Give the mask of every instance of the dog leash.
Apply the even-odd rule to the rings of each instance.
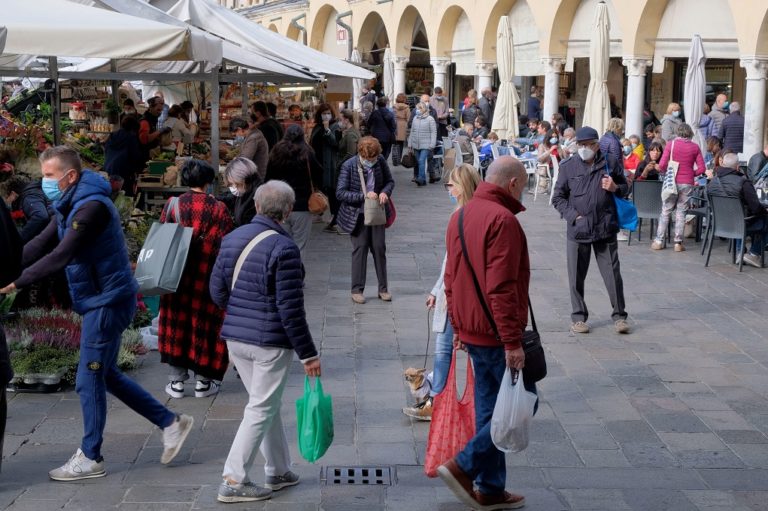
[[[425,370],[427,366],[428,355],[429,351],[429,347],[431,336],[431,327],[430,314],[431,310],[427,308],[427,339],[425,356],[424,365]]]

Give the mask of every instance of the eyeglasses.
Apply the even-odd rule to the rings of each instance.
[[[449,182],[445,183],[444,182],[444,186],[445,190],[450,191],[454,186],[454,184]]]

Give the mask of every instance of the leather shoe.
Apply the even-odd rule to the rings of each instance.
[[[507,509],[515,509],[522,508],[525,504],[525,496],[513,494],[506,491],[500,494],[494,495],[485,495],[478,491],[474,491],[474,497],[479,507],[475,508],[484,511],[489,511]]]
[[[379,299],[383,301],[388,302],[392,301],[392,297],[391,293],[387,292],[380,292],[378,295]]]
[[[454,458],[437,468],[438,475],[459,500],[464,504],[471,508],[478,509],[478,503],[475,498],[475,494],[472,481],[460,468]]]
[[[365,304],[366,300],[363,294],[361,293],[352,293],[351,297],[353,302],[357,304]]]

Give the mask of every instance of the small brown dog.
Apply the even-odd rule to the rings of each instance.
[[[428,397],[431,390],[431,379],[426,373],[426,368],[409,368],[404,371],[404,377],[410,388],[411,393],[418,403],[419,402],[423,401]]]

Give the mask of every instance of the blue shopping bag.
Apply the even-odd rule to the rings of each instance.
[[[613,195],[616,209],[619,228],[631,231],[636,231],[638,226],[638,218],[637,209],[631,201],[621,198],[614,193]],[[605,175],[610,176],[608,166],[606,160],[605,167]]]

